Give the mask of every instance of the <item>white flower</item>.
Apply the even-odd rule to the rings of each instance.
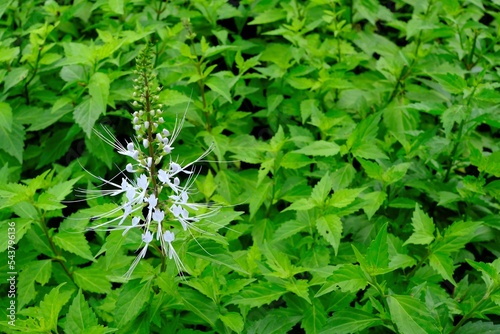
[[[125,276],[128,280],[130,277],[132,273],[135,269],[141,259],[144,258],[147,252],[149,245],[153,239],[153,237],[152,233],[148,230],[146,232],[142,234],[142,240],[145,244],[145,245],[133,262],[131,266],[127,272],[126,272]]]

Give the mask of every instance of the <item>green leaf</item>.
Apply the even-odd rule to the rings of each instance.
[[[431,267],[435,270],[445,279],[449,281],[454,285],[456,285],[453,275],[454,270],[453,261],[449,254],[444,253],[440,252],[436,252],[429,255],[429,263]]]
[[[322,286],[315,296],[315,297],[319,297],[334,290],[338,288],[344,292],[357,292],[365,288],[368,284],[366,276],[360,266],[351,264],[347,264],[343,265],[339,265],[337,268],[328,279],[326,283]]]
[[[382,178],[384,182],[388,185],[389,185],[396,182],[400,180],[406,175],[407,171],[411,165],[411,163],[403,163],[396,165],[392,166],[387,170],[384,173]]]
[[[282,9],[269,9],[265,11],[256,16],[253,20],[248,23],[250,25],[254,25],[270,23],[278,21],[284,19],[286,16],[286,12]]]
[[[44,299],[40,303],[40,311],[41,319],[44,319],[41,323],[45,325],[45,328],[55,332],[57,332],[59,314],[62,308],[69,300],[74,290],[59,292],[60,288],[67,283],[63,283],[52,289],[49,293],[45,295]]]
[[[367,250],[366,257],[366,264],[358,259],[362,267],[372,276],[384,274],[395,269],[389,268],[389,257],[387,235],[387,222],[380,230],[375,239],[371,243]]]
[[[56,245],[67,251],[77,255],[83,258],[91,261],[95,261],[90,249],[88,242],[85,237],[83,232],[78,232],[68,231],[62,230],[53,237],[53,240]]]
[[[332,182],[330,174],[327,172],[315,186],[312,191],[311,195],[311,199],[315,204],[316,202],[316,206],[323,206],[326,199],[329,193],[331,192],[332,188]]]
[[[19,275],[18,288],[18,294],[17,298],[18,302],[18,307],[21,308],[25,305],[29,303],[36,296],[35,287],[34,283],[37,282],[43,285],[47,284],[51,276],[52,270],[52,260],[39,260],[39,261],[31,263],[25,266]]]
[[[342,231],[342,223],[340,217],[333,215],[326,215],[328,216],[323,216],[319,218],[316,222],[316,226],[319,232],[330,244],[334,248],[335,256],[337,255],[339,246],[340,246],[340,242]]]
[[[123,15],[124,13],[124,0],[109,0],[109,2],[108,3],[111,10],[112,11],[118,14]]]
[[[252,284],[244,288],[239,294],[235,295],[230,299],[229,303],[238,305],[247,306],[251,308],[258,307],[268,304],[276,300],[283,295],[286,291],[282,286],[268,282],[261,282],[256,284]]]
[[[292,152],[313,156],[334,156],[340,151],[340,147],[336,143],[320,140],[312,143],[301,149]]]
[[[75,120],[86,133],[87,137],[91,137],[93,127],[99,116],[105,112],[108,98],[110,81],[107,75],[103,73],[97,72],[91,77],[88,87],[89,91],[89,97],[75,107],[74,116]]]
[[[499,272],[493,265],[489,263],[477,262],[467,259],[466,260],[473,268],[481,272],[482,274],[482,278],[485,283],[488,290],[490,290],[495,284],[499,284],[500,282]]]
[[[98,326],[98,321],[96,316],[93,311],[89,306],[82,293],[80,289],[78,293],[75,297],[70,307],[69,308],[64,329],[64,332],[68,334],[93,333],[97,334],[100,333],[105,333],[104,327],[101,327],[102,331],[97,330],[94,326]]]
[[[303,230],[307,227],[307,225],[300,221],[296,220],[291,220],[285,222],[278,227],[274,233],[273,238],[274,242],[289,238],[291,236]]]
[[[11,69],[4,79],[4,94],[10,89],[15,86],[22,81],[28,76],[29,72],[28,68],[24,67],[21,67],[17,68]]]
[[[458,75],[454,73],[448,73],[444,74],[433,74],[433,76],[443,87],[447,91],[453,94],[462,94],[467,86],[467,82],[463,78]]]
[[[346,188],[350,185],[354,178],[356,174],[356,171],[352,164],[346,164],[344,167],[340,168],[333,173],[332,176],[333,183],[332,188],[336,191]]]
[[[198,240],[192,242],[189,244],[187,252],[192,255],[227,267],[240,273],[247,274],[245,270],[234,260],[233,255],[229,252],[221,245],[211,240]]]
[[[311,164],[315,162],[314,161],[306,156],[305,155],[291,152],[287,152],[282,158],[280,162],[280,165],[285,168],[290,169],[297,169]]]
[[[327,321],[327,314],[322,304],[319,300],[315,298],[310,306],[306,309],[304,313],[304,317],[301,323],[301,327],[309,334],[315,334],[320,333],[320,331],[325,325]]]
[[[38,162],[37,168],[42,167],[55,161],[64,155],[69,149],[74,139],[79,132],[80,134],[80,130],[77,125],[73,124],[70,128],[63,128],[54,132],[53,134],[45,143],[44,151]]]
[[[90,137],[86,136],[85,139],[85,145],[86,147],[92,155],[102,161],[111,170],[113,162],[116,158],[116,155],[113,149],[113,147],[108,144],[98,136],[94,132]],[[112,142],[114,142],[112,138],[106,133],[101,133],[102,137],[103,136]]]
[[[373,159],[388,159],[387,155],[374,143],[369,142],[365,142],[361,144],[354,147],[351,151],[356,158]]]
[[[212,75],[206,80],[205,84],[213,91],[217,93],[230,103],[232,103],[232,100],[230,92],[230,88],[231,88],[227,81],[231,79],[227,78],[221,78],[217,76]]]
[[[95,266],[89,266],[91,267],[80,268],[76,269],[73,273],[75,284],[83,290],[98,293],[102,293],[106,294],[111,292],[111,283],[107,276],[106,272],[99,268]]]
[[[150,289],[151,281],[141,282],[137,280],[131,280],[121,288],[120,293],[116,302],[116,308],[114,314],[114,321],[119,328],[123,327],[126,324],[137,317],[149,299],[151,293]]]
[[[376,192],[366,193],[368,194],[363,194],[362,197],[364,201],[362,202],[361,206],[367,216],[369,220],[371,220],[373,216],[384,202],[385,201],[387,197],[387,193],[382,191],[374,191]]]
[[[329,205],[333,207],[340,208],[346,207],[347,206],[353,202],[358,196],[361,192],[362,192],[367,188],[356,188],[354,189],[342,189],[334,192],[334,193],[329,200]]]
[[[459,328],[456,334],[492,334],[499,333],[500,331],[500,324],[496,324],[492,322],[480,321],[474,321],[476,322],[469,321]]]
[[[271,192],[273,185],[272,181],[267,178],[266,177],[265,181],[261,182],[253,192],[253,196],[249,199],[250,219],[254,217],[258,210],[266,200],[268,200],[271,195]]]
[[[294,202],[288,207],[284,210],[283,211],[295,210],[298,211],[308,210],[313,208],[317,206],[317,204],[311,199],[302,198]]]
[[[233,312],[227,312],[229,313],[219,315],[219,319],[228,327],[233,331],[237,333],[241,333],[243,331],[244,325],[243,318],[239,313]]]
[[[405,243],[405,245],[410,243],[415,244],[420,244],[427,245],[431,243],[434,239],[434,232],[435,228],[433,220],[425,213],[419,208],[418,204],[415,204],[415,210],[413,214],[412,220],[412,224],[414,231],[410,237]]]
[[[10,131],[7,131],[5,126],[0,126],[0,148],[9,154],[14,157],[22,164],[23,159],[24,143],[25,131],[22,125],[17,122],[13,122]]]
[[[397,327],[400,333],[405,334],[436,334],[440,333],[435,324],[437,321],[430,316],[431,312],[427,308],[421,301],[411,296],[397,295],[389,295],[387,299],[392,320]]]
[[[204,296],[195,290],[179,289],[179,296],[183,303],[186,308],[196,314],[198,318],[203,320],[211,326],[213,326],[218,318],[217,306],[215,304],[212,300]]]
[[[384,172],[384,171],[381,166],[377,163],[362,159],[357,159],[360,163],[368,177],[369,177],[376,180],[382,180]]]
[[[332,316],[328,320],[323,328],[319,333],[322,334],[330,334],[328,333],[343,334],[358,333],[368,328],[383,325],[383,320],[369,313],[354,308],[350,308],[347,310],[342,310],[334,312]]]
[[[12,110],[9,104],[4,102],[0,102],[0,126],[2,133],[3,131],[7,132],[11,132],[12,128],[13,119],[12,114]]]
[[[445,230],[444,237],[431,245],[432,252],[440,252],[444,254],[449,254],[460,250],[473,238],[476,231],[480,226],[482,222],[462,221],[455,222]]]

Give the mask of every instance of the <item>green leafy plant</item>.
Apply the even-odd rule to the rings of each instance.
[[[251,1],[206,0],[149,2],[83,0],[75,3],[64,1],[8,1],[0,5],[0,181],[0,244],[2,289],[9,292],[1,297],[1,332],[128,333],[436,333],[481,333],[498,331],[500,310],[499,224],[500,192],[498,49],[499,4],[494,1],[321,0]]]

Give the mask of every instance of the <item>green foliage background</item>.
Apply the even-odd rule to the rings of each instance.
[[[2,291],[8,291],[8,222],[16,222],[17,319],[15,328],[8,324],[8,296],[1,294],[0,327],[1,332],[54,333],[367,333],[495,333],[500,331],[500,215],[500,182],[499,1],[366,0],[172,1],[111,0],[41,1],[6,0],[0,4],[0,220],[0,274]],[[119,138],[132,138],[131,101],[134,59],[149,40],[156,52],[155,67],[163,90],[159,101],[167,107],[166,123],[173,126],[176,116],[187,110],[187,121],[175,153],[188,162],[214,142],[216,147],[196,183],[199,202],[213,201],[227,207],[205,224],[206,234],[198,233],[176,245],[187,270],[183,281],[170,261],[165,272],[160,272],[160,257],[153,252],[141,262],[128,283],[123,278],[141,241],[138,233],[85,232],[90,217],[115,207],[119,199],[89,199],[83,202],[62,202],[76,199],[76,188],[93,189],[100,183],[87,172],[109,179],[127,162],[99,139],[92,131],[106,125]]]

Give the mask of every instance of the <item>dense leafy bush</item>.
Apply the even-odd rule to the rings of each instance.
[[[0,5],[0,161],[0,245],[1,309],[0,330],[7,333],[202,333],[474,333],[499,332],[500,298],[500,165],[499,54],[500,1],[333,0],[151,1],[134,0],[26,1],[5,0]],[[168,158],[186,166],[213,145],[213,151],[197,164],[196,174],[179,173],[181,179],[192,186],[189,196],[200,205],[197,209],[213,212],[176,237],[164,237],[176,256],[155,246],[145,250],[130,277],[125,276],[147,239],[138,228],[108,232],[95,226],[107,221],[131,226],[132,218],[123,213],[126,195],[96,197],[91,194],[111,194],[109,181],[119,185],[131,158],[117,152],[106,142],[140,145],[147,131],[138,139],[134,87],[136,59],[148,43],[152,66],[164,119],[157,129],[180,130],[174,150],[156,166],[172,171]],[[146,219],[149,207],[141,199],[136,213]],[[165,204],[173,197],[157,198]]]

